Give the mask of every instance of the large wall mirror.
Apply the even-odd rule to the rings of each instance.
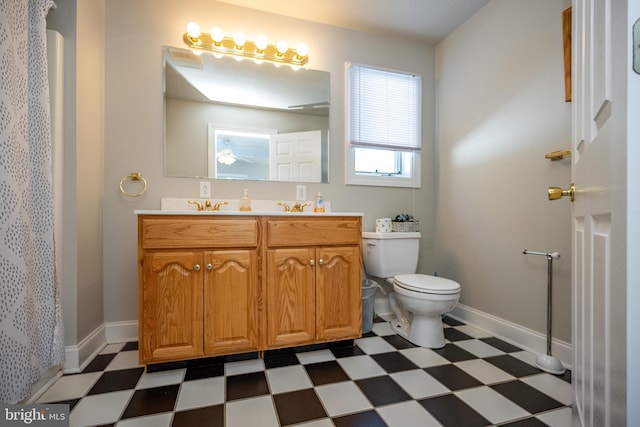
[[[260,64],[247,60],[240,61],[227,57],[217,58],[209,54],[196,55],[187,49],[163,47],[165,134],[164,148],[166,176],[179,177],[307,182],[328,182],[329,131],[329,104],[330,80],[328,72],[305,69],[295,70],[287,66],[277,67],[267,63]]]

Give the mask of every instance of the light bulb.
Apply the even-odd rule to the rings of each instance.
[[[283,54],[287,52],[288,48],[288,43],[284,40],[280,40],[277,44],[277,51],[281,54]]]
[[[244,45],[246,41],[246,36],[241,32],[236,32],[234,35],[234,42],[237,48],[242,48]]]
[[[296,50],[297,50],[297,55],[301,57],[304,57],[308,55],[309,50],[308,46],[304,43],[299,43]]]
[[[198,38],[200,35],[200,29],[199,25],[195,22],[189,22],[187,26],[187,32],[189,36],[190,37],[194,39]]]
[[[211,37],[214,42],[218,44],[224,39],[224,34],[221,28],[217,27],[213,27],[211,30]]]
[[[257,49],[261,51],[265,51],[264,50],[267,46],[267,38],[261,35],[257,37],[255,43]]]

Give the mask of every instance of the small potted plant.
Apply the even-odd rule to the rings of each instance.
[[[415,232],[419,231],[419,221],[415,220],[412,215],[408,214],[401,213],[396,216],[392,221],[392,232]]]

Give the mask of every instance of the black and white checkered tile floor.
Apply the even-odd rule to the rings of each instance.
[[[534,355],[451,318],[445,318],[446,347],[435,350],[417,347],[394,334],[387,322],[377,318],[372,332],[355,341],[355,345],[267,352],[264,358],[228,361],[218,359],[161,366],[162,370],[147,373],[138,363],[137,343],[109,344],[80,374],[64,375],[38,399],[38,403],[68,403],[71,407],[71,426],[190,426],[266,427],[277,426],[346,426],[377,427],[451,426],[462,427],[499,425],[520,426],[571,426],[570,373],[560,377],[542,372],[533,366]]]

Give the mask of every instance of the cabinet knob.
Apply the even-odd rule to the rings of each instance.
[[[322,266],[324,264],[324,260],[323,259],[319,259],[318,263]]]
[[[311,266],[314,266],[315,264],[315,262],[312,258],[309,262],[310,267]]]
[[[199,264],[195,264],[193,268],[194,268],[195,271],[200,271],[201,268]]]
[[[206,269],[209,271],[211,271],[213,267],[211,263],[209,263],[206,265]]]

